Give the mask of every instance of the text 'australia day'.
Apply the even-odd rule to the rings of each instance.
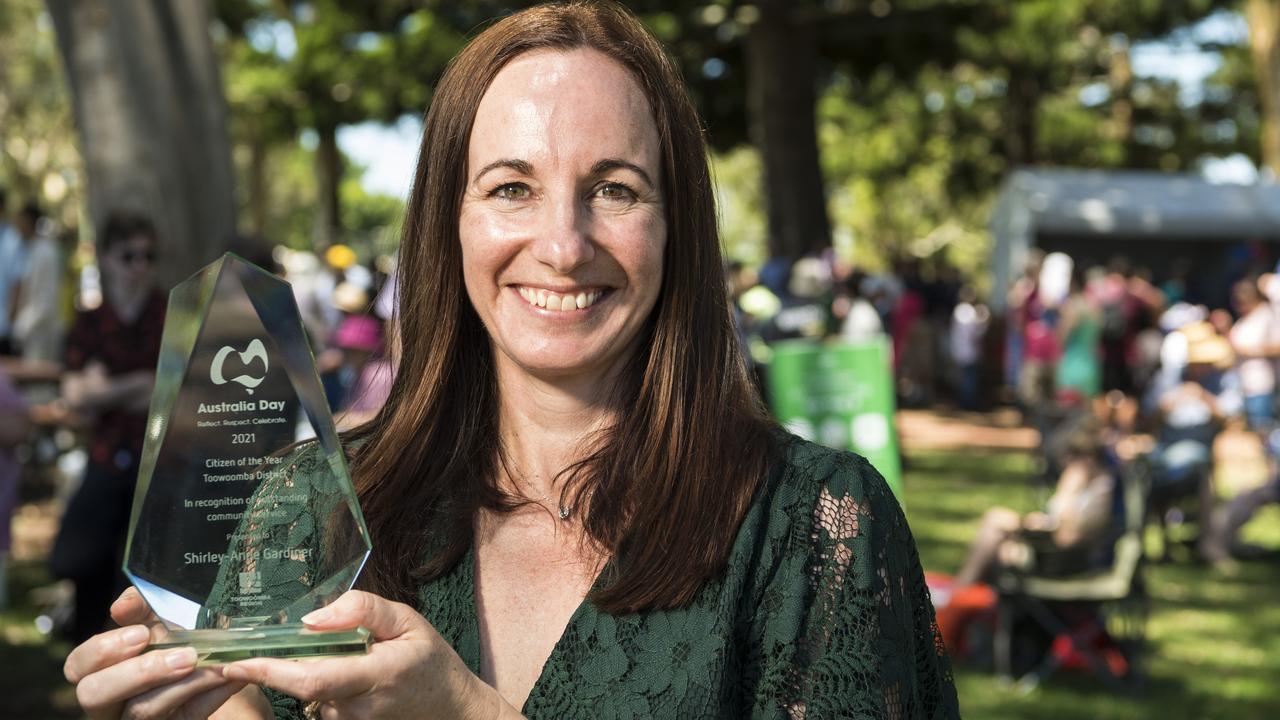
[[[200,403],[196,411],[201,414],[235,413],[250,412],[275,411],[284,411],[285,401],[264,400],[211,403]]]

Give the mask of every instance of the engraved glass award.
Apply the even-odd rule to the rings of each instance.
[[[318,632],[304,629],[299,617],[332,601],[351,587],[372,548],[290,285],[230,252],[175,287],[170,296],[127,541],[123,570],[164,624],[153,631],[153,647],[194,646],[203,665],[259,656],[300,657],[367,652],[368,631]]]

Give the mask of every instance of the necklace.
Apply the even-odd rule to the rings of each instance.
[[[513,481],[516,479],[511,471],[513,468],[520,481],[516,485],[524,492],[533,486],[527,475],[504,456],[501,460],[502,465]],[[556,514],[559,520],[563,521],[568,519],[572,513],[573,507],[558,502],[554,503],[557,510]],[[549,507],[553,505],[550,496],[539,493],[537,498],[531,498],[544,507]]]

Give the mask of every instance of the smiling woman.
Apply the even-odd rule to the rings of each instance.
[[[442,78],[427,116],[401,249],[398,325],[403,353],[389,401],[375,419],[346,437],[374,549],[357,590],[303,620],[315,628],[369,627],[376,640],[368,657],[307,663],[243,660],[214,673],[147,660],[127,628],[90,640],[68,659],[68,672],[92,714],[201,714],[348,717],[815,717],[948,718],[958,716],[954,689],[909,529],[882,478],[863,459],[805,443],[780,431],[756,398],[738,353],[722,272],[712,192],[700,124],[673,64],[633,16],[612,2],[543,5],[497,22],[465,47]],[[121,624],[144,621],[145,609],[129,594],[115,608]]]

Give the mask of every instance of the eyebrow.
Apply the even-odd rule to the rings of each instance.
[[[643,181],[651,187],[655,187],[653,181],[649,174],[641,167],[631,162],[616,158],[607,158],[598,161],[592,166],[591,171],[593,175],[599,175],[612,170],[621,169],[629,170],[640,176]],[[473,178],[472,183],[476,182],[487,173],[498,168],[507,168],[524,175],[533,175],[533,167],[528,161],[516,159],[499,159],[488,164],[479,170]]]
[[[499,159],[488,164],[479,170],[473,178],[473,183],[476,182],[487,173],[495,169],[502,168],[508,168],[524,175],[533,175],[533,170],[532,165],[526,161],[515,159]]]
[[[640,176],[646,184],[651,187],[655,187],[653,181],[647,172],[636,164],[623,160],[615,158],[607,158],[596,162],[592,167],[592,174],[599,175],[605,173],[611,170],[620,169],[630,170]]]

